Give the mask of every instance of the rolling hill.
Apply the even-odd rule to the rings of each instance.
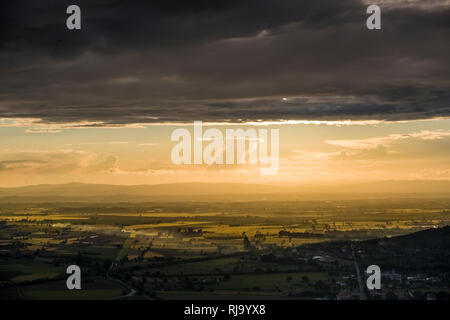
[[[208,199],[224,198],[242,200],[262,200],[268,198],[279,198],[292,199],[318,196],[319,195],[331,197],[353,197],[357,198],[364,197],[381,196],[386,197],[403,195],[428,196],[450,196],[450,181],[385,181],[370,183],[328,185],[278,186],[274,185],[225,183],[191,183],[125,186],[125,185],[89,184],[77,183],[34,185],[11,188],[0,188],[0,197],[1,201],[29,198],[41,198],[44,202],[56,198],[60,199],[67,198],[75,201],[84,198],[114,199],[119,200],[141,200],[149,198],[166,198],[181,197],[180,200],[201,197]]]

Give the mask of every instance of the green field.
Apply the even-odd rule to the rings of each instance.
[[[38,290],[28,291],[24,292],[23,296],[25,299],[36,300],[97,300],[112,299],[118,297],[122,295],[122,290],[118,289],[99,289],[95,290]]]
[[[168,300],[196,300],[200,299],[205,300],[285,300],[290,298],[283,295],[274,293],[252,292],[221,291],[211,292],[206,294],[203,292],[181,291],[158,291],[157,295],[163,299]]]
[[[287,291],[294,284],[300,282],[303,276],[307,276],[310,282],[315,282],[320,280],[325,281],[328,277],[327,273],[314,272],[316,273],[279,273],[275,274],[233,275],[230,280],[222,282],[213,286],[215,290],[224,290],[243,291],[245,290],[254,291],[256,287],[258,290],[265,291],[273,290],[275,287],[283,291]],[[290,282],[286,279],[290,277]]]
[[[8,272],[17,274],[10,279],[16,283],[20,283],[30,281],[42,279],[51,279],[61,274],[65,271],[63,266],[58,267],[46,262],[50,262],[49,260],[37,258],[32,259],[0,259],[0,272]]]

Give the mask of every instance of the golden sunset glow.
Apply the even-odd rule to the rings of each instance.
[[[176,165],[171,162],[170,153],[176,142],[169,141],[171,132],[177,128],[192,130],[193,125],[177,125],[173,124],[91,127],[86,123],[40,125],[38,121],[21,119],[11,120],[2,119],[0,129],[3,138],[0,153],[0,184],[5,187],[33,184],[49,184],[74,182],[123,184],[128,185],[185,182],[234,182],[292,184],[362,182],[385,180],[441,180],[450,178],[450,120],[440,119],[395,122],[323,121],[272,122],[252,124],[206,123],[205,127],[216,127],[220,130],[227,128],[257,128],[261,126],[280,129],[280,168],[278,174],[271,176],[261,176],[258,169],[262,166],[248,164],[240,165]]]

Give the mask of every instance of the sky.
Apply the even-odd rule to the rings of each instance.
[[[426,0],[339,1],[303,0],[145,1],[24,1],[0,3],[0,162],[0,186],[73,182],[128,184],[188,182],[192,181],[296,184],[353,181],[450,179],[450,40],[450,1]],[[249,165],[176,166],[171,161],[171,133],[177,128],[191,129],[193,121],[202,121],[208,126],[224,130],[229,127],[280,129],[280,168],[277,175],[261,177],[258,167]],[[82,17],[82,30],[68,30],[65,25],[66,9],[71,4],[80,5]],[[366,9],[369,4],[378,4],[381,8],[382,30],[366,29]]]

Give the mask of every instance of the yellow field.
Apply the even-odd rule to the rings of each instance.
[[[1,220],[12,221],[20,221],[25,219],[26,220],[30,222],[37,221],[42,221],[49,220],[47,221],[68,220],[86,220],[90,218],[88,217],[83,217],[71,215],[64,215],[57,214],[53,215],[41,215],[19,216],[15,215],[11,216],[0,216],[0,222]]]

